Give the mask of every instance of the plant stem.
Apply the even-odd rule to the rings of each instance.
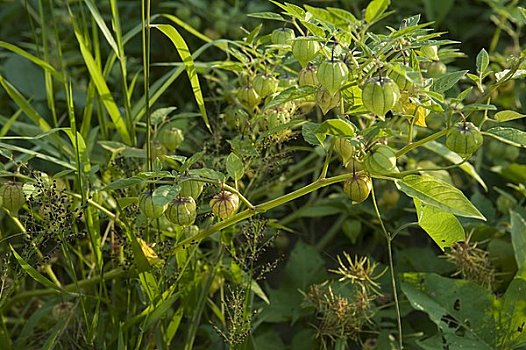
[[[396,156],[397,158],[422,145],[428,142],[432,141],[441,137],[442,136],[446,135],[448,131],[448,129],[444,129],[431,135],[416,142],[408,144],[397,152],[396,151]]]
[[[186,239],[177,244],[174,248],[174,250],[184,249],[189,244],[194,244],[203,239],[210,236],[215,233],[233,225],[241,221],[249,218],[258,213],[262,213],[296,199],[324,187],[335,183],[342,182],[353,176],[352,172],[323,179],[319,179],[312,183],[297,190],[255,206],[254,209],[247,209],[206,229],[202,230],[196,235]]]
[[[389,233],[386,228],[382,219],[377,203],[373,183],[372,190],[372,197],[374,209],[377,216],[380,222],[382,229],[387,241],[388,254],[389,262],[389,266],[391,273],[391,282],[392,286],[396,312],[397,316],[397,321],[399,341],[399,346],[400,350],[404,349],[403,348],[403,335],[402,330],[401,315],[398,296],[397,289],[394,267],[394,261],[392,251],[392,243],[393,237]]]
[[[97,284],[103,281],[114,279],[124,276],[128,271],[124,270],[120,268],[116,268],[107,272],[107,273],[90,278],[78,281],[64,286],[63,291],[68,292],[77,292],[79,288],[87,288]],[[14,303],[28,298],[35,297],[39,297],[57,294],[61,292],[56,289],[48,288],[46,289],[35,289],[17,294],[13,296],[5,306],[8,306]]]

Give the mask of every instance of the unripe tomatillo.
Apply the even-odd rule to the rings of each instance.
[[[188,226],[193,224],[196,218],[197,213],[195,200],[189,196],[184,197],[178,197],[171,201],[166,211],[166,217],[173,223],[182,226]]]
[[[228,218],[234,215],[237,211],[239,207],[239,196],[236,194],[225,190],[221,190],[218,194],[214,195],[209,204],[214,215],[222,219]]]

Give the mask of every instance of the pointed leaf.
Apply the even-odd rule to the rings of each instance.
[[[495,114],[494,119],[500,122],[504,122],[508,121],[522,118],[526,117],[526,115],[525,114],[521,114],[515,111],[509,110],[502,110],[504,111],[500,111]]]
[[[52,282],[44,276],[33,267],[26,262],[17,252],[10,244],[10,247],[16,259],[24,271],[25,271],[36,281],[46,287],[53,289],[62,293],[66,292],[61,288]]]
[[[476,346],[471,348],[483,350],[495,349],[497,332],[495,323],[496,303],[495,297],[487,290],[472,282],[462,280],[445,278],[431,273],[405,273],[402,278],[401,288],[413,307],[428,314],[431,320],[440,328],[444,335],[464,334],[463,338]]]
[[[420,200],[414,198],[415,207],[417,212],[418,222],[420,227],[429,234],[429,235],[443,251],[445,247],[449,247],[456,243],[465,239],[465,233],[461,224],[455,216],[450,213],[429,205],[423,205]]]
[[[518,212],[510,211],[511,223],[511,238],[514,251],[518,269],[517,275],[518,275],[526,279],[526,221]]]
[[[516,129],[509,127],[495,127],[486,131],[484,134],[492,137],[502,142],[518,147],[526,147],[526,132]]]
[[[426,175],[409,175],[396,182],[401,190],[410,197],[420,199],[423,203],[431,205],[458,216],[469,217],[483,220],[487,220],[480,212],[465,196],[460,190],[451,185],[432,176]]]
[[[158,29],[170,39],[176,48],[185,66],[193,91],[195,98],[204,121],[209,130],[211,129],[206,110],[202,93],[194,61],[185,40],[173,26],[164,24],[159,24],[159,25],[152,26]]]

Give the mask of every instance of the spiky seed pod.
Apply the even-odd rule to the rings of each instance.
[[[164,212],[167,206],[157,204],[154,202],[151,191],[147,191],[142,194],[139,198],[139,208],[148,219],[154,220],[160,217]]]
[[[398,172],[398,168],[396,166],[396,155],[393,149],[386,145],[378,145],[374,147],[366,157],[364,162],[366,168],[370,174],[377,174],[381,175],[396,172]]]
[[[254,80],[252,85],[257,94],[262,98],[267,96],[276,92],[278,88],[279,80],[275,77],[269,74],[263,75],[258,75]]]
[[[349,72],[348,68],[344,62],[340,61],[326,61],[321,63],[318,69],[317,73],[317,77],[320,84],[329,91],[333,95],[338,92],[347,80]]]
[[[258,105],[261,100],[261,99],[259,95],[256,91],[251,85],[247,85],[242,88],[239,92],[238,97],[241,102],[247,107],[249,108],[253,108]]]
[[[483,141],[483,137],[479,129],[475,125],[470,122],[460,122],[451,129],[448,134],[446,140],[446,146],[452,151],[464,157],[470,156],[482,145]]]
[[[193,224],[196,218],[196,203],[194,199],[189,196],[184,197],[178,197],[173,200],[168,206],[166,213],[167,218],[173,223],[182,226],[188,226]]]
[[[191,197],[197,200],[201,193],[202,193],[204,185],[202,182],[193,180],[188,180],[181,183],[181,188],[179,194],[182,197]]]
[[[336,138],[334,146],[334,150],[341,156],[343,165],[345,166],[350,162],[354,155],[355,150],[353,145],[349,139],[342,137],[338,138]]]
[[[292,54],[304,68],[308,63],[316,57],[321,48],[319,42],[308,37],[300,38],[293,41],[292,48]]]
[[[276,45],[290,45],[291,41],[295,38],[295,34],[293,30],[289,28],[278,28],[273,31],[271,35],[271,42]]]
[[[209,204],[214,215],[222,219],[225,219],[230,217],[236,213],[239,207],[239,197],[237,194],[224,190],[222,191],[215,195],[214,195]]]
[[[362,96],[362,100],[365,107],[374,114],[383,119],[386,113],[394,107],[400,97],[400,91],[397,84],[391,79],[387,77],[376,77],[368,80],[363,87]]]
[[[338,92],[334,95],[330,93],[327,89],[323,88],[321,88],[316,95],[316,102],[321,109],[324,115],[333,108],[339,105],[340,101],[340,93]]]
[[[298,74],[298,83],[300,87],[303,86],[315,86],[319,84],[319,82],[317,76],[317,68],[314,64],[309,64],[308,66],[300,70]]]
[[[343,190],[351,200],[355,202],[360,203],[367,199],[371,191],[372,187],[372,181],[369,175],[362,173],[357,173],[352,177],[346,180],[343,185]]]
[[[163,127],[162,127],[158,134],[157,140],[169,151],[174,151],[181,145],[184,140],[184,135],[182,131],[178,128],[169,124]]]
[[[6,209],[11,213],[16,213],[24,204],[26,200],[24,194],[22,185],[18,183],[14,182],[9,182],[0,187],[0,205]]]

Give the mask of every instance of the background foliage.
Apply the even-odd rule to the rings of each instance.
[[[1,226],[0,349],[174,348],[179,349],[359,349],[441,349],[525,349],[526,168],[524,120],[526,57],[522,31],[526,21],[525,5],[519,1],[332,1],[292,2],[196,0],[144,2],[128,1],[9,1],[0,3],[0,146],[2,193]],[[273,30],[294,27],[295,35],[311,37],[325,47],[310,61],[317,66],[337,58],[350,67],[351,77],[337,89],[340,100],[325,113],[317,96],[319,84],[298,87],[298,72],[303,68],[290,43],[274,43]],[[374,193],[360,205],[348,199],[340,183],[352,175],[354,160],[346,170],[335,140],[351,140],[357,162],[370,155],[374,144],[386,144],[396,150],[396,171],[374,174]],[[394,72],[412,80],[418,92],[406,90],[406,107],[394,106],[384,121],[371,115],[361,102],[366,79]],[[141,203],[147,196],[155,206],[170,207],[190,182],[205,186],[197,197],[196,225],[181,226],[163,216],[152,220]],[[466,118],[482,129],[484,140],[480,150],[464,158],[446,148],[445,137],[453,124]],[[241,207],[237,215],[220,220],[210,199],[223,189],[240,195]],[[270,73],[276,84],[270,94],[252,100],[250,88],[257,78]],[[14,183],[25,193],[18,211],[17,187],[6,189]],[[335,17],[322,7],[346,10]]]

